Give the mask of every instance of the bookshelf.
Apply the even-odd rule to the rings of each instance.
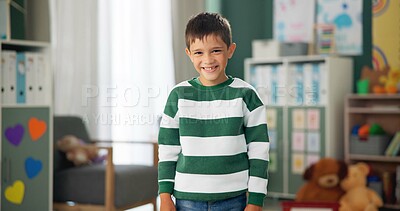
[[[0,139],[0,170],[1,180],[0,184],[1,196],[0,210],[12,210],[16,211],[31,210],[52,210],[52,165],[53,109],[52,98],[53,92],[51,62],[50,15],[50,0],[0,0],[0,46],[1,64],[0,68],[1,76],[0,121],[1,134]]]
[[[383,128],[386,133],[392,136],[398,131],[400,131],[400,94],[373,94],[363,95],[351,94],[346,96],[345,107],[344,132],[345,136],[344,143],[345,159],[347,163],[367,162],[371,166],[372,174],[378,176],[382,181],[383,174],[386,172],[393,176],[393,186],[394,188],[396,183],[395,178],[396,170],[397,166],[400,166],[400,156],[387,156],[383,154],[367,154],[369,153],[361,154],[362,153],[355,154],[351,152],[351,140],[350,135],[354,126],[359,125],[377,123]],[[385,202],[385,207],[395,208],[400,209],[400,205],[396,205],[386,200],[384,194],[381,194]]]

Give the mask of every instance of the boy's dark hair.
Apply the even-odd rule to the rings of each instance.
[[[186,46],[190,50],[190,44],[194,42],[197,38],[198,39],[202,40],[209,35],[214,35],[219,36],[228,47],[231,45],[232,41],[231,27],[227,19],[219,15],[221,14],[204,12],[192,17],[188,22],[186,26],[185,36]]]

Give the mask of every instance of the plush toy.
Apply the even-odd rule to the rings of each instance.
[[[387,66],[384,67],[384,68],[377,70],[375,70],[367,66],[362,67],[361,78],[363,80],[368,80],[369,82],[369,89],[368,87],[369,92],[373,91],[372,92],[377,94],[379,93],[383,93],[385,92],[382,86],[380,86],[381,84],[379,80],[380,80],[380,77],[385,76],[388,74],[390,68]]]
[[[341,187],[347,192],[340,198],[340,211],[377,211],[379,206],[380,208],[384,203],[379,195],[371,189],[367,187],[367,176],[369,172],[369,168],[367,164],[362,162],[357,163],[349,166],[348,172],[348,176],[341,182]]]
[[[74,163],[74,165],[79,166],[89,164],[96,160],[98,158],[99,154],[99,149],[93,144],[86,144],[81,140],[76,137],[71,135],[68,135],[61,138],[61,139],[57,141],[57,145],[58,149],[66,154],[67,159]]]
[[[299,190],[296,195],[296,201],[305,202],[315,201],[318,202],[338,202],[340,198],[344,193],[340,186],[341,180],[346,177],[347,173],[347,165],[342,161],[337,160],[332,158],[323,158],[319,160],[319,161],[307,168],[302,177],[307,181]]]
[[[386,76],[381,76],[379,79],[379,80],[383,86],[385,93],[391,94],[395,94],[398,92],[400,92],[400,70],[392,69],[391,68]]]

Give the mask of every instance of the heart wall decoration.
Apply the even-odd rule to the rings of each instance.
[[[37,119],[38,118],[33,117],[29,119],[28,126],[30,135],[32,140],[35,141],[36,141],[41,138],[44,133],[45,133],[47,129],[47,125],[45,121]]]
[[[10,202],[18,205],[22,203],[24,197],[25,191],[25,187],[24,183],[20,180],[16,180],[12,186],[8,186],[5,190],[5,198]]]
[[[13,127],[10,127],[6,128],[5,132],[5,136],[9,143],[10,143],[14,146],[18,146],[22,141],[22,140],[24,133],[24,128],[21,124],[17,124]]]
[[[42,161],[38,160],[33,159],[35,158],[29,157],[25,160],[25,171],[29,179],[33,179],[35,177],[41,172],[42,168]]]

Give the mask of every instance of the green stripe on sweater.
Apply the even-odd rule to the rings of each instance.
[[[187,118],[180,118],[179,125],[180,123],[180,132],[179,130],[181,136],[207,137],[230,136],[235,136],[240,135],[244,133],[243,126],[243,117],[233,117],[229,118],[224,118],[212,120],[203,120]]]
[[[251,142],[269,142],[269,138],[267,132],[267,126],[266,124],[262,124],[257,126],[251,127],[247,127],[243,130],[245,130],[245,136],[247,144],[248,144]]]
[[[198,200],[204,201],[208,201],[212,202],[214,201],[221,200],[238,196],[241,194],[246,192],[246,190],[242,190],[233,192],[223,193],[194,193],[182,192],[174,190],[173,195],[178,199],[189,200],[193,200],[200,201]]]
[[[249,164],[247,161],[247,153],[241,153],[241,154],[229,156],[212,156],[202,157],[186,156],[180,155],[178,160],[177,171],[181,173],[200,174],[228,174],[238,172],[249,169]],[[186,164],[190,163],[190,165]]]
[[[242,96],[244,96],[247,91],[252,90],[249,88],[240,88],[226,87],[222,89],[210,91],[203,90],[197,89],[193,87],[178,87],[173,90],[179,97],[179,99],[184,99],[198,101],[203,101],[224,100],[230,100],[238,98],[242,98]]]
[[[179,129],[171,128],[160,128],[158,142],[159,144],[172,145],[180,145],[180,142]]]

